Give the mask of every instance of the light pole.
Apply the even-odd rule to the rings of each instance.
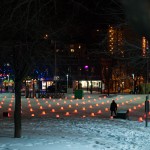
[[[133,95],[134,93],[134,88],[135,90],[134,85],[134,74],[132,74],[133,80]]]
[[[68,77],[69,75],[68,74],[66,75],[67,79],[67,94],[68,92]]]

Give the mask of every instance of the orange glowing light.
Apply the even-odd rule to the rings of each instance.
[[[96,99],[94,99],[94,102],[96,102]]]
[[[113,119],[113,116],[110,116],[110,119]]]
[[[87,109],[84,107],[81,109],[84,111]]]
[[[34,109],[30,108],[30,112],[33,112],[33,110]]]
[[[57,101],[55,100],[54,98],[53,102]]]
[[[76,102],[76,106],[79,106],[78,102],[77,104]]]
[[[61,104],[57,103],[58,106]]]
[[[76,97],[74,95],[70,97],[74,99]]]
[[[55,109],[50,110],[53,112],[55,112]]]
[[[44,111],[42,111],[42,115],[45,115],[47,113]]]
[[[91,98],[89,95],[88,98]]]
[[[51,97],[48,98],[51,99]]]
[[[69,112],[66,112],[65,115],[68,116],[70,115]]]
[[[141,122],[143,122],[143,118],[141,117],[139,117],[138,121]]]
[[[12,104],[12,103],[10,103],[9,105],[11,108]]]
[[[136,110],[136,106],[134,106],[133,109]]]
[[[140,108],[141,106],[139,103],[138,107]]]
[[[98,102],[96,105],[97,106],[99,106]]]
[[[64,107],[59,108],[62,110],[64,110]]]
[[[66,104],[66,101],[64,101],[64,104]]]
[[[82,97],[82,100],[84,100],[84,97]]]
[[[85,115],[81,116],[84,118],[87,116]]]
[[[1,104],[0,107],[1,108],[2,108]]]
[[[76,109],[75,108],[74,113],[78,113],[78,110]]]
[[[28,104],[28,107],[31,107],[31,104]]]
[[[133,110],[130,108],[129,111],[130,112]]]
[[[106,99],[106,96],[103,97]]]
[[[122,105],[124,105],[124,102],[122,102]]]
[[[56,114],[56,118],[60,118],[60,115],[58,114]]]
[[[91,116],[95,116],[95,114],[93,113],[91,113]]]
[[[105,111],[109,111],[109,109],[107,108],[105,108]]]
[[[107,103],[109,103],[109,100],[107,100]]]
[[[84,102],[82,102],[82,104],[87,104]]]
[[[44,100],[45,100],[45,98],[41,99]]]
[[[103,112],[100,110],[99,109],[97,113],[100,114]]]
[[[126,101],[127,104],[130,102]]]
[[[2,104],[4,104],[3,100],[1,103]]]
[[[89,108],[93,108],[92,104],[91,106],[90,104]]]
[[[106,103],[103,102],[100,104],[104,105]]]
[[[89,103],[92,101],[88,100]]]
[[[36,114],[31,114],[32,117],[36,116],[34,115]]]
[[[72,106],[70,105],[67,107],[72,108]]]
[[[143,106],[146,104],[142,103]]]
[[[48,101],[44,102],[47,104],[48,104]]]
[[[8,108],[8,111],[12,111],[12,109],[10,108]]]
[[[51,107],[51,104],[49,104],[48,107]]]
[[[41,107],[40,105],[40,109],[43,109],[42,105]]]
[[[118,105],[117,103],[117,107],[120,107],[119,103]]]
[[[39,101],[37,104],[38,105],[40,105]]]

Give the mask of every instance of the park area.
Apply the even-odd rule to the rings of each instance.
[[[75,99],[73,94],[66,94],[65,98],[61,99],[45,98],[28,98],[22,97],[22,138],[13,138],[14,130],[13,114],[14,110],[14,105],[15,101],[14,94],[10,93],[4,93],[0,95],[0,150],[34,150],[32,149],[41,150],[56,150],[60,149],[65,150],[115,150],[115,149],[122,150],[127,150],[131,149],[138,150],[144,150],[149,149],[150,144],[146,141],[150,140],[149,134],[150,130],[148,121],[148,127],[145,127],[145,103],[146,95],[111,95],[108,97],[96,93],[92,94],[85,93],[83,99]],[[114,118],[110,118],[110,110],[109,110],[112,99],[114,99],[118,106],[118,111],[125,110],[129,110],[129,119]]]

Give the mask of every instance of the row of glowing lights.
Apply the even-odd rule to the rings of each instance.
[[[12,109],[11,107],[13,106],[14,98],[15,97],[12,97],[11,101],[10,101],[8,110],[9,112],[9,116],[7,117],[11,117],[10,111],[11,113]],[[138,108],[140,108],[145,105],[145,103],[141,103],[141,104],[136,105],[138,106],[133,106],[133,108],[129,108],[129,112],[130,112],[137,109]],[[33,108],[32,107],[31,102],[29,98],[28,99],[27,97],[28,105],[30,112],[34,112]],[[38,99],[35,99],[35,102],[36,100],[38,106],[40,106],[39,109],[42,110],[43,110],[43,106],[40,103]],[[45,102],[48,106],[49,108],[53,106],[52,105],[48,103],[48,101],[44,98],[43,97],[43,101],[45,101]],[[3,104],[4,106],[4,102],[6,98],[6,95],[2,100],[0,104],[1,104],[0,107],[1,109]],[[133,101],[131,98],[129,101],[123,102],[121,104],[122,106],[126,104],[124,103],[128,104],[128,103]],[[89,115],[94,117],[95,115],[95,113],[94,112],[90,112],[92,113]],[[53,108],[52,110],[51,108],[51,112],[54,113],[57,111]],[[65,115],[65,116],[69,116],[70,114],[70,112],[66,112]],[[98,110],[97,114],[101,114],[103,112],[100,110]],[[42,111],[41,115],[42,113],[42,115],[46,115],[46,111]],[[139,121],[142,122],[143,120],[143,118],[141,117],[139,117]],[[74,113],[78,113],[78,110],[76,109],[72,112]],[[61,116],[58,114],[56,114],[56,118],[58,118]],[[64,107],[62,106],[59,108],[62,110],[64,110]],[[82,110],[84,111],[87,109],[84,107],[82,107]],[[110,110],[107,108],[105,108],[105,111],[107,112]],[[72,105],[68,105],[68,108],[72,108]],[[94,107],[91,105],[88,107],[92,109]],[[30,115],[33,117],[36,115],[33,113]],[[141,99],[139,98],[134,98],[134,102],[135,101],[138,99]],[[96,103],[98,104],[95,104],[95,106],[99,106],[101,104]],[[61,104],[57,102],[56,105],[60,106],[59,105]],[[64,104],[65,104],[68,102],[64,100]],[[100,103],[103,105],[105,104],[105,102]],[[55,98],[54,100],[53,98],[53,102],[56,102]],[[78,105],[80,104],[76,103],[76,106],[80,106]],[[120,107],[120,104],[117,104],[118,107]],[[87,116],[85,115],[82,116],[83,118]],[[106,103],[110,103],[109,101],[109,99]],[[84,102],[82,102],[82,104],[87,104]],[[91,100],[88,100],[88,102],[91,102]],[[96,99],[93,100],[96,102]],[[115,100],[119,100],[118,98]],[[59,99],[60,101],[63,99]],[[85,98],[81,99],[84,100],[84,99]],[[101,100],[101,98],[98,99]],[[69,101],[72,102],[72,100]],[[150,116],[150,111],[149,114]],[[106,98],[105,96],[104,98]],[[76,100],[78,101],[78,99]],[[111,118],[112,120],[112,117]]]

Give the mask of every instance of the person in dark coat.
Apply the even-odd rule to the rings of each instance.
[[[115,101],[116,100],[112,100],[112,102],[110,106],[111,116],[113,116],[113,112],[114,113],[116,117],[117,105]]]

